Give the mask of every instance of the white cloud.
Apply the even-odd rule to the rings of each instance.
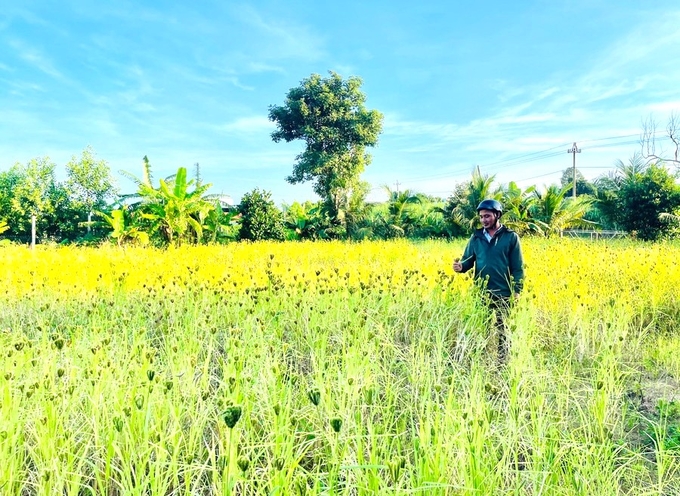
[[[647,106],[650,112],[658,112],[670,114],[673,113],[680,113],[680,100],[669,100],[671,101],[658,102],[652,103]]]
[[[258,50],[257,58],[269,60],[283,58],[287,58],[311,61],[316,61],[325,56],[324,43],[323,39],[303,25],[281,19],[273,20],[264,16],[252,6],[241,5],[233,8],[232,12],[238,20],[252,27],[258,32],[259,44],[262,50]]]
[[[26,44],[20,40],[14,39],[9,42],[10,46],[15,50],[17,56],[38,70],[60,81],[66,81],[67,78],[57,69],[49,58],[39,50]]]
[[[269,135],[275,128],[275,124],[265,117],[259,116],[252,116],[248,117],[243,117],[218,127],[219,129],[227,133],[232,133],[242,135]]]
[[[248,65],[248,71],[254,73],[272,72],[279,73],[284,73],[285,71],[281,66],[273,65],[265,63],[259,62],[250,62]]]

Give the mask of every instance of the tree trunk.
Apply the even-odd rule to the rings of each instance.
[[[32,213],[31,220],[31,249],[35,249],[36,239],[36,215]]]

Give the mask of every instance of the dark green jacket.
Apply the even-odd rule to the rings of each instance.
[[[485,237],[482,229],[476,229],[466,246],[461,262],[464,273],[474,266],[475,270],[474,277],[486,281],[485,289],[496,296],[510,297],[513,293],[519,293],[522,289],[524,276],[523,265],[523,259],[519,237],[516,233],[505,226],[501,225],[489,243]]]

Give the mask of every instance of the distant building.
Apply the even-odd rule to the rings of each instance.
[[[227,211],[232,210],[236,207],[235,206],[233,199],[229,195],[223,194],[214,195],[214,197],[218,200],[223,211]]]

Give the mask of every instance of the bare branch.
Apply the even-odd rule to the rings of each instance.
[[[680,147],[680,120],[675,113],[671,113],[667,127],[667,135],[672,142],[675,146],[674,155],[674,160],[668,160],[680,165],[678,155]]]
[[[656,136],[657,132],[656,127],[656,123],[651,116],[646,120],[642,122],[642,132],[640,137],[640,141],[642,156],[648,163],[654,161],[672,163],[680,168],[680,118],[674,113],[672,113],[666,127],[666,137],[670,140],[673,145],[672,156],[666,156],[662,148],[657,154],[656,145]]]

